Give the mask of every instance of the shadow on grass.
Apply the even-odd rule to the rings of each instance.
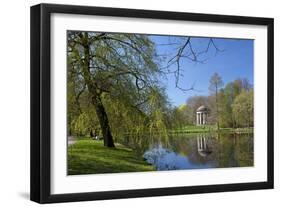
[[[103,142],[101,141],[81,139],[76,143],[72,145],[68,148],[68,174],[71,175],[87,174],[108,173],[133,172],[150,171],[154,170],[154,167],[148,164],[138,155],[131,149],[123,146],[119,144],[116,145],[116,148],[108,148],[103,146]]]

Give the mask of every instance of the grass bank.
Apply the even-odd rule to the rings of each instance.
[[[203,133],[212,132],[216,132],[218,131],[216,126],[214,125],[209,125],[199,126],[193,125],[189,125],[181,128],[177,129],[170,130],[171,133]],[[220,128],[220,132],[224,132],[239,133],[251,133],[253,132],[253,128],[249,128],[251,127],[247,128]]]
[[[68,174],[71,175],[87,174],[108,173],[131,172],[150,171],[155,170],[154,167],[146,163],[141,156],[137,155],[133,150],[124,146],[120,144],[116,144],[116,148],[107,148],[103,146],[103,141],[100,141],[88,139],[80,139],[74,144],[68,147]]]

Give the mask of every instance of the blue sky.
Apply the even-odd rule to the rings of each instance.
[[[183,57],[180,62],[181,70],[181,75],[179,82],[179,86],[182,88],[189,88],[194,84],[195,91],[187,91],[185,92],[175,87],[175,74],[169,74],[166,79],[162,79],[163,85],[166,85],[166,92],[171,102],[174,106],[178,106],[186,102],[189,97],[197,95],[209,95],[209,89],[208,91],[210,77],[216,72],[221,76],[224,83],[225,84],[239,78],[247,78],[252,85],[253,83],[253,55],[254,40],[230,39],[212,38],[216,46],[222,51],[216,52],[215,48],[211,44],[207,53],[204,53],[198,58],[204,61],[201,63],[195,63]],[[154,35],[149,37],[156,45],[156,50],[158,54],[168,56],[167,60],[162,61],[161,65],[165,66],[168,60],[176,54],[178,46],[182,44],[186,39],[180,37],[158,36]],[[196,51],[202,51],[206,49],[210,38],[191,38],[192,48]],[[172,65],[170,69],[175,69],[176,65]],[[190,48],[186,48],[186,53]]]

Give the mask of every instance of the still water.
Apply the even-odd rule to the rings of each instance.
[[[164,139],[150,138],[146,143],[141,146],[138,146],[144,159],[150,164],[154,166],[158,171],[165,170],[194,169],[216,168],[239,167],[253,166],[254,161],[253,146],[253,133],[237,134],[233,133],[215,134],[211,134],[205,133],[201,134],[195,133],[197,134],[174,134]]]

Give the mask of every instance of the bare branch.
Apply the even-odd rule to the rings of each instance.
[[[191,41],[191,37],[187,37],[187,38],[180,48],[178,48],[176,55],[175,55],[167,62],[167,66],[161,69],[165,68],[169,71],[165,73],[167,74],[172,73],[175,75],[175,83],[176,87],[183,91],[185,91],[196,90],[192,87],[186,89],[179,86],[179,80],[182,75],[181,72],[181,66],[180,61],[181,61],[183,57],[193,62],[198,63],[204,64],[207,60],[207,58],[203,59],[199,59],[200,56],[207,53],[209,50],[211,46],[216,49],[215,50],[217,54],[217,52],[221,52],[224,50],[219,49],[212,38],[209,39],[206,49],[202,51],[197,52],[193,46]],[[172,70],[168,70],[174,65],[176,65],[176,69],[171,71]]]

